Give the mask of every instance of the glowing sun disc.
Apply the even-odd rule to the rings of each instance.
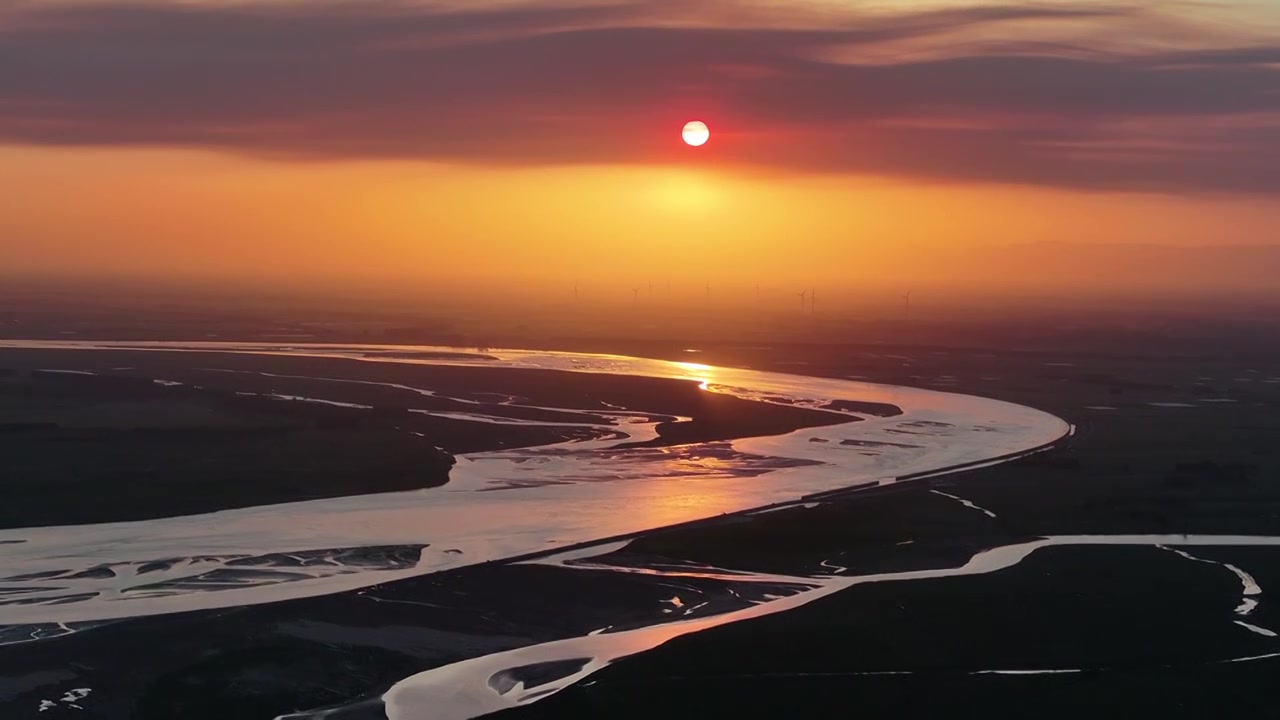
[[[686,144],[696,147],[705,144],[708,140],[710,135],[708,126],[703,121],[690,121],[684,125],[682,132],[682,138]]]

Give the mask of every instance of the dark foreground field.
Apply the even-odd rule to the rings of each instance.
[[[977,713],[985,717],[1267,717],[1274,713],[1280,637],[1280,610],[1271,593],[1280,586],[1280,549],[1264,547],[1164,547],[1139,545],[1046,547],[1012,567],[986,575],[862,584],[789,612],[708,630],[619,662],[566,691],[500,716],[518,718],[861,716],[902,718]],[[1048,410],[1076,424],[1079,432],[1061,448],[1008,464],[766,514],[734,517],[642,537],[603,562],[630,566],[696,565],[793,575],[859,575],[957,567],[982,550],[1046,536],[1183,534],[1280,535],[1280,453],[1280,363],[1274,357],[1216,358],[1073,356],[927,350],[823,351],[707,351],[707,361],[928,386],[1006,399]],[[471,657],[609,628],[620,629],[726,611],[803,589],[797,585],[737,582],[698,575],[652,576],[535,565],[493,564],[416,578],[340,595],[112,623],[48,641],[0,646],[0,716],[18,718],[269,719],[283,713],[371,699],[412,674]],[[332,716],[345,720],[383,717],[375,702]],[[1261,591],[1250,596],[1228,564],[1252,577]],[[74,709],[61,699],[77,687],[93,689]],[[1035,676],[991,671],[1076,670]],[[1238,611],[1244,598],[1258,603],[1245,616]]]

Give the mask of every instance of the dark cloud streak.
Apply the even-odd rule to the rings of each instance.
[[[1072,187],[1261,192],[1279,191],[1280,47],[1225,48],[1153,55],[1119,55],[1086,48],[1011,52],[968,48],[933,59],[843,63],[822,59],[834,51],[887,46],[996,22],[1110,21],[1128,14],[1117,9],[982,7],[871,18],[822,27],[779,23],[771,26],[663,24],[647,4],[438,12],[407,4],[24,6],[0,14],[0,140],[19,143],[188,146],[303,158],[397,157],[499,164],[640,163],[680,161],[672,128],[688,116],[706,116],[721,132],[700,159],[766,169],[808,172],[873,172],[965,181],[996,181]],[[1145,140],[1147,124],[1165,141],[1157,149]]]

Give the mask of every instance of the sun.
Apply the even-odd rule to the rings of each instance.
[[[695,120],[685,124],[682,131],[682,137],[685,143],[691,146],[697,147],[706,143],[710,136],[709,128],[704,122]]]

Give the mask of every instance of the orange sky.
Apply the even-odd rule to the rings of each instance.
[[[332,282],[395,286],[515,283],[556,293],[575,282],[614,289],[622,296],[647,283],[885,288],[920,285],[993,291],[1039,284],[1086,290],[1148,271],[1129,256],[1096,256],[1110,265],[1095,275],[1086,260],[1063,268],[1053,248],[1006,255],[1003,245],[1052,244],[1276,245],[1280,235],[1280,47],[1266,31],[1276,14],[1241,3],[1221,9],[1255,20],[1252,34],[1218,16],[1171,15],[1155,3],[1122,11],[1093,3],[975,5],[815,3],[785,12],[764,4],[636,2],[605,6],[510,3],[482,10],[432,3],[351,4],[208,1],[187,4],[35,3],[0,12],[0,57],[18,58],[18,72],[0,67],[0,249],[7,274],[235,278],[309,285]],[[709,122],[713,140],[697,150],[679,144],[680,125],[694,116]],[[1195,274],[1192,262],[1164,271],[1175,286]]]

